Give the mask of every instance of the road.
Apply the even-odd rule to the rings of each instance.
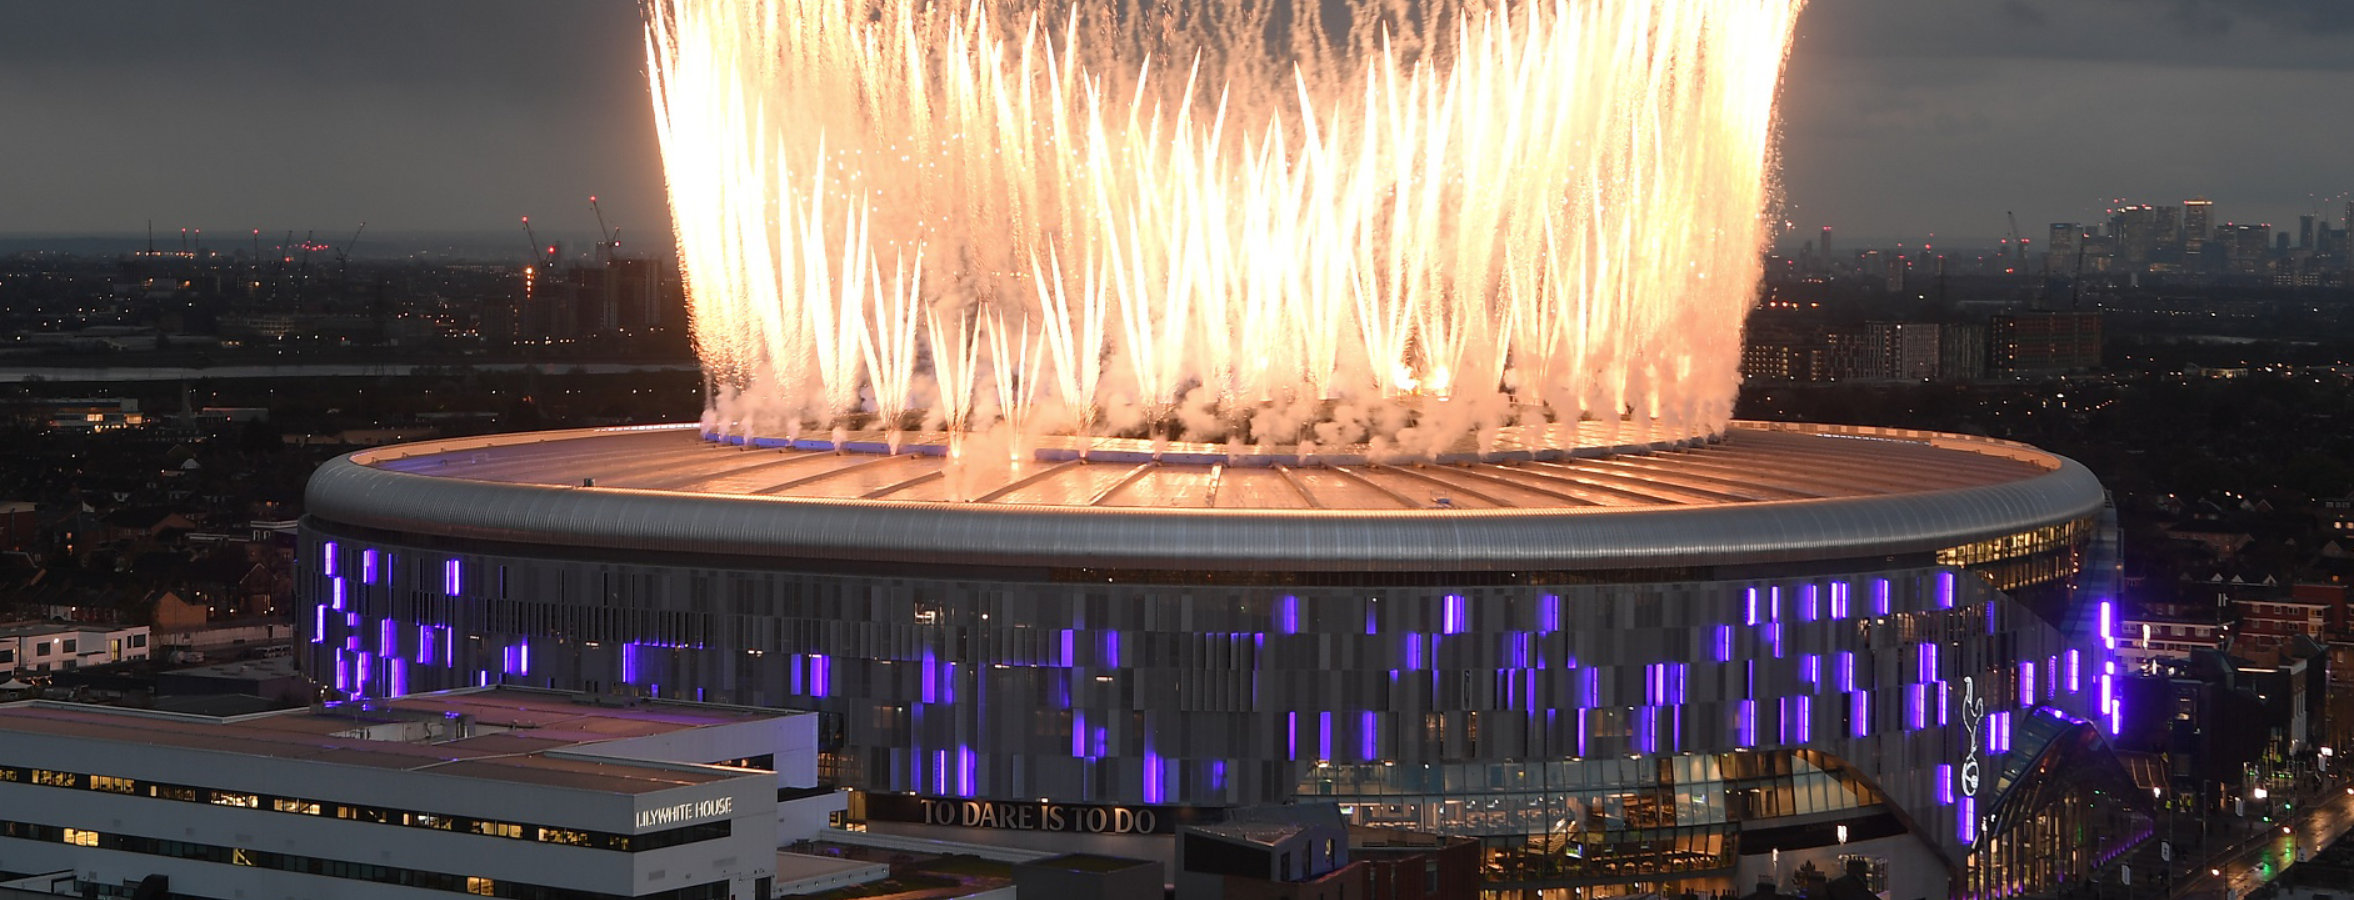
[[[2277,824],[2230,847],[2221,860],[2209,859],[2206,870],[2193,872],[2171,895],[2178,900],[2220,900],[2246,896],[2250,891],[2278,877],[2282,871],[2295,862],[2300,847],[2307,857],[2339,839],[2354,827],[2354,795],[2333,789],[2322,803],[2308,807],[2284,828]]]

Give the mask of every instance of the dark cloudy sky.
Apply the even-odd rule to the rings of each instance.
[[[209,240],[244,240],[250,228],[341,235],[364,219],[372,233],[505,232],[523,215],[579,241],[594,228],[584,200],[596,193],[625,234],[653,235],[666,214],[644,88],[636,4],[630,0],[440,0],[196,3],[161,0],[0,0],[0,234],[88,234],[202,226]],[[2170,203],[2195,194],[2215,199],[2220,218],[2293,228],[2297,215],[2321,207],[2338,216],[2354,183],[2354,0],[1814,0],[1804,17],[1786,88],[1783,154],[1788,216],[1807,231],[1830,223],[1851,239],[1993,239],[2011,210],[2031,233],[2052,221],[2095,218],[2112,197]]]

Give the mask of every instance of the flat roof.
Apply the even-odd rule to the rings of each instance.
[[[46,701],[29,701],[0,705],[0,733],[41,734],[75,739],[219,752],[270,759],[299,760],[363,768],[424,772],[620,794],[638,794],[746,777],[742,770],[554,754],[560,750],[592,753],[597,742],[808,713],[761,713],[747,709],[668,702],[616,707],[573,702],[574,695],[501,686],[222,718]],[[468,716],[479,729],[473,736],[428,741],[423,730],[402,729],[400,725],[454,720]],[[398,739],[369,738],[372,726],[376,733],[400,732]]]
[[[435,441],[362,451],[330,462],[313,475],[307,502],[313,526],[346,525],[480,542],[754,557],[968,565],[1289,571],[1448,571],[1672,566],[1866,557],[1935,550],[2095,515],[2106,499],[2097,479],[2074,461],[2012,442],[1935,433],[1736,422],[1716,440],[1594,457],[1472,459],[1414,464],[1336,459],[1305,465],[1237,454],[1207,463],[1188,455],[1107,461],[1040,454],[1024,461],[952,467],[943,454],[862,450],[872,442],[845,439],[824,446],[750,447],[709,440],[691,425],[525,433]]]

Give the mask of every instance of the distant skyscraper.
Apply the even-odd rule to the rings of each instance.
[[[2124,264],[2130,268],[2137,269],[2149,263],[2155,254],[2160,234],[2159,208],[2148,205],[2134,205],[2118,210],[2112,219],[2112,229],[2118,239],[2119,253]]]
[[[1833,244],[1833,226],[1822,226],[1819,247],[1822,256],[1827,259],[1834,259]],[[2350,204],[2349,210],[2354,212],[2354,204]]]
[[[2226,262],[2232,272],[2251,275],[2263,274],[2270,250],[2272,229],[2266,224],[2249,225],[2225,224],[2218,233],[2224,245]]]
[[[2318,248],[2315,240],[2315,229],[2317,216],[2312,214],[2300,215],[2299,241],[2297,245],[2299,249],[2314,250]]]
[[[2212,202],[2203,198],[2194,198],[2183,203],[2183,241],[2187,250],[2195,251],[2203,247],[2205,242],[2214,238],[2212,215]]]
[[[2083,245],[2083,232],[2079,223],[2052,223],[2049,227],[2047,244],[2046,271],[2047,275],[2062,275],[2071,276],[2076,273]]]

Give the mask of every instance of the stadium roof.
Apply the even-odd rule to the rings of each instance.
[[[354,453],[323,466],[310,485],[313,521],[467,540],[781,558],[949,564],[1161,569],[1454,571],[1679,566],[1877,556],[1934,550],[2090,516],[2104,503],[2098,480],[2074,461],[2010,442],[1928,433],[1737,423],[1716,442],[1600,457],[1408,465],[1353,460],[1313,465],[1062,459],[952,467],[944,454],[749,447],[709,441],[690,426],[510,434],[396,446]]]

